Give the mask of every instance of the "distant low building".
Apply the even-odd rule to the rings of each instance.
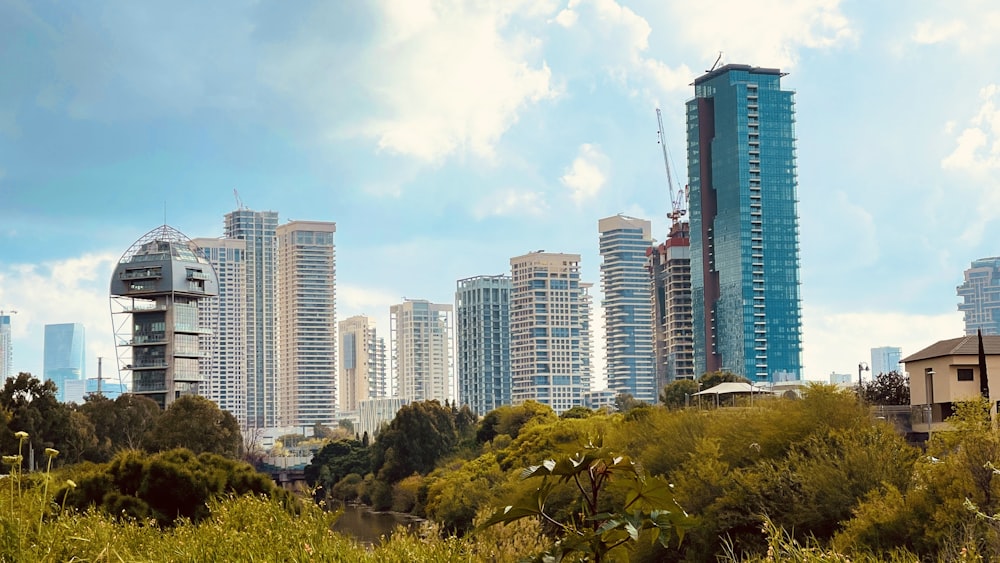
[[[617,396],[616,390],[608,389],[600,389],[602,390],[589,391],[584,393],[584,406],[591,409],[607,408],[611,411],[615,410],[615,400]]]
[[[943,425],[944,421],[955,412],[955,403],[981,397],[981,377],[978,350],[978,337],[973,335],[938,342],[902,359],[910,376],[910,406],[922,406],[925,410],[925,420],[928,424],[928,430],[932,431]],[[983,336],[990,400],[1000,399],[1000,336]]]
[[[398,412],[407,401],[399,397],[391,397],[362,400],[358,401],[359,408],[358,413],[359,422],[355,428],[357,434],[363,437],[367,431],[369,438],[374,440],[381,426],[392,421]]]
[[[849,373],[847,374],[840,374],[832,372],[829,377],[829,383],[833,385],[849,386],[853,384],[852,377],[853,379],[853,375]]]
[[[99,382],[97,378],[82,380],[70,380],[65,382],[65,388],[63,392],[64,397],[63,402],[81,404],[84,402],[85,397],[91,394],[99,394],[112,400],[116,399],[121,395],[128,392],[127,386],[123,383],[118,381],[111,381],[104,379]]]

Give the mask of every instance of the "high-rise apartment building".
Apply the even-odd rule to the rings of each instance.
[[[590,284],[580,281],[580,255],[538,251],[510,259],[512,281],[511,310],[511,360],[513,405],[532,400],[551,406],[557,414],[576,406],[584,406],[584,394],[590,390],[591,379]]]
[[[449,304],[435,304],[425,300],[408,300],[390,307],[390,329],[393,371],[397,396],[408,402],[414,401],[437,400],[443,402],[450,398],[453,364],[453,306]]]
[[[901,352],[901,348],[897,347],[886,346],[871,349],[871,360],[870,369],[873,377],[892,372],[904,373],[904,369],[900,362],[902,357]]]
[[[0,377],[4,380],[12,375],[13,347],[11,329],[11,316],[7,314],[0,314]]]
[[[374,319],[360,315],[349,317],[338,324],[340,368],[339,387],[339,404],[341,411],[358,412],[360,401],[388,397],[388,384],[386,366],[386,350],[384,338],[378,335]]]
[[[52,380],[57,385],[57,400],[66,401],[66,386],[69,381],[84,381],[86,377],[86,364],[85,331],[84,325],[77,323],[63,323],[44,325],[43,360],[43,368],[44,380]]]
[[[971,267],[964,272],[964,283],[957,288],[958,295],[963,301],[957,307],[964,315],[965,331],[967,335],[975,335],[979,329],[985,335],[1000,335],[1000,257],[990,257],[976,260],[972,262]]]
[[[477,415],[482,415],[503,405],[511,404],[510,312],[512,283],[509,275],[481,276],[458,280],[456,290],[456,357],[459,393],[458,402],[469,406]]]
[[[248,328],[246,324],[246,241],[226,238],[200,238],[192,240],[200,249],[202,254],[212,265],[218,277],[218,296],[199,300],[199,323],[210,331],[201,336],[201,347],[205,353],[199,362],[205,379],[200,388],[200,393],[234,416],[242,427],[246,427],[247,387],[247,374],[246,369],[247,349],[246,336]]]
[[[688,222],[678,222],[673,225],[666,241],[656,246],[651,246],[648,251],[648,265],[652,286],[653,318],[653,336],[657,389],[661,389],[666,385],[678,379],[694,379],[696,375],[694,368],[693,322],[691,294],[690,230]]]
[[[658,398],[653,347],[653,325],[652,290],[646,263],[646,251],[652,244],[651,223],[647,220],[618,215],[598,220],[599,247],[603,262],[600,267],[604,309],[607,386],[618,394],[630,394],[636,399],[652,405]]]
[[[198,300],[217,295],[217,279],[213,268],[189,239],[171,227],[164,225],[149,232],[133,244],[120,259],[112,278],[110,288],[115,336],[120,368],[132,373],[132,392],[152,399],[162,408],[169,406],[178,396],[198,393],[203,379],[199,364],[202,354],[199,338],[207,330],[199,324]]]
[[[333,425],[336,421],[337,353],[335,297],[335,222],[292,221],[277,228],[278,250],[277,302],[279,347],[278,394],[279,426]]]
[[[801,311],[799,281],[799,257],[793,91],[781,90],[780,70],[727,64],[695,79],[695,97],[687,102],[688,170],[689,174],[695,362],[695,373],[724,369],[757,381],[801,378]]]
[[[225,215],[225,238],[245,241],[245,277],[246,291],[244,299],[246,396],[246,423],[249,428],[274,428],[277,423],[277,359],[276,309],[277,291],[276,285],[277,269],[277,239],[278,213],[271,211],[258,212],[242,208]]]

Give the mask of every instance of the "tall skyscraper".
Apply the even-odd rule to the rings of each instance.
[[[384,338],[378,335],[374,319],[366,316],[353,316],[339,322],[339,354],[340,360],[339,403],[341,411],[359,412],[360,401],[388,397],[388,386],[386,366],[386,350]]]
[[[649,249],[648,263],[653,291],[653,340],[656,371],[657,389],[661,389],[666,385],[678,379],[693,379],[695,375],[694,369],[693,324],[691,290],[690,231],[688,222],[678,222],[673,225],[666,241]]]
[[[965,331],[967,335],[977,335],[977,330],[981,330],[984,335],[1000,335],[1000,257],[990,257],[976,260],[972,262],[971,267],[964,272],[965,282],[957,288],[958,296],[964,301],[958,305],[958,310],[964,313]]]
[[[247,390],[246,373],[247,348],[246,337],[248,327],[245,322],[247,293],[245,252],[247,241],[222,238],[200,238],[192,240],[200,249],[202,254],[212,265],[218,276],[218,296],[199,300],[199,322],[210,332],[201,336],[201,346],[205,353],[200,360],[201,369],[206,378],[201,387],[200,393],[234,416],[242,427],[246,427]]]
[[[477,415],[482,415],[503,405],[511,405],[510,311],[512,283],[509,275],[481,276],[458,280],[456,290],[456,319],[457,369],[459,385],[459,402],[469,406]]]
[[[510,259],[513,290],[511,297],[511,360],[513,405],[532,400],[551,406],[557,414],[576,406],[584,406],[584,394],[590,390],[591,381],[590,284],[580,281],[580,255],[552,253],[538,251]]]
[[[434,304],[424,300],[408,300],[390,307],[390,326],[393,372],[396,388],[396,395],[406,401],[438,400],[442,402],[450,398],[453,364],[453,307],[449,304]]]
[[[801,321],[799,275],[798,219],[796,209],[796,169],[793,91],[781,90],[780,70],[728,64],[695,79],[695,97],[687,102],[687,112],[695,362],[695,373],[725,369],[756,381],[798,379],[801,375]]]
[[[895,371],[902,374],[905,371],[900,363],[902,357],[901,352],[901,348],[886,346],[886,347],[871,348],[871,359],[870,370],[873,377]]]
[[[120,359],[129,362],[120,367],[132,373],[132,392],[149,397],[164,409],[180,395],[199,393],[199,386],[203,379],[199,364],[201,353],[199,337],[206,329],[199,325],[198,300],[217,295],[217,279],[213,268],[189,239],[171,227],[164,225],[145,234],[127,250],[118,263],[110,284],[116,343]]]
[[[244,253],[246,294],[244,302],[245,311],[244,320],[246,328],[246,421],[249,428],[271,428],[277,426],[277,390],[276,277],[278,213],[271,211],[258,212],[242,208],[225,215],[225,238],[243,240],[246,245]]]
[[[279,426],[332,425],[336,422],[337,352],[335,297],[335,224],[330,222],[294,221],[277,227],[278,251],[277,301],[279,346],[278,396]]]
[[[86,364],[85,331],[84,325],[77,323],[64,323],[62,324],[48,324],[44,326],[44,338],[43,369],[44,379],[53,381],[57,387],[57,400],[66,402],[66,383],[72,381],[86,381]]]
[[[653,345],[653,319],[651,286],[646,264],[646,251],[652,244],[650,221],[619,215],[598,220],[598,229],[600,234],[599,247],[603,261],[600,268],[604,299],[606,363],[608,388],[619,394],[628,393],[636,399],[652,405],[656,402],[658,395],[656,384]]]
[[[13,347],[11,329],[11,316],[7,314],[0,314],[0,377],[4,380],[12,375]]]

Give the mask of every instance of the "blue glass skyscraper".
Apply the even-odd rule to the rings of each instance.
[[[725,369],[756,381],[780,380],[801,377],[801,307],[800,303],[796,165],[793,92],[781,89],[780,70],[728,64],[695,79],[695,97],[687,102],[688,169],[689,173],[695,363],[695,373]]]
[[[636,399],[651,404],[656,403],[658,391],[656,383],[653,326],[652,290],[649,273],[646,267],[646,251],[652,244],[650,221],[620,215],[599,219],[600,253],[603,259],[600,269],[604,298],[607,387],[619,394],[630,394]]]
[[[44,379],[53,381],[58,389],[56,398],[60,401],[66,400],[66,382],[71,381],[82,381],[86,379],[85,334],[84,325],[77,323],[64,323],[44,325],[44,346],[43,367]]]
[[[457,371],[459,387],[459,402],[469,406],[477,415],[482,415],[501,406],[511,404],[511,389],[512,383],[510,345],[510,314],[512,283],[511,276],[497,275],[493,276],[480,276],[459,280],[456,289],[456,317]]]

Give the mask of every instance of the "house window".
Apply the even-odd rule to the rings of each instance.
[[[972,381],[974,378],[974,372],[972,368],[957,368],[957,377],[958,381]]]

